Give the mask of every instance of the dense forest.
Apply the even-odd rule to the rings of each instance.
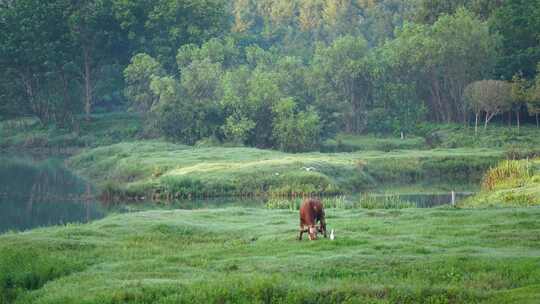
[[[204,141],[238,144],[295,152],[317,149],[321,142],[339,132],[358,134],[367,132],[388,133],[411,132],[421,122],[457,123],[486,128],[494,116],[517,126],[527,116],[537,123],[540,110],[540,10],[540,0],[156,0],[0,0],[0,119],[28,116],[36,117],[42,125],[76,129],[80,119],[92,119],[92,114],[105,111],[130,111],[144,117],[146,137],[162,137],[188,144]]]

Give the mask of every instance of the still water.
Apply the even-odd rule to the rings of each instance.
[[[76,176],[65,167],[61,159],[36,160],[30,157],[10,157],[0,156],[0,233],[10,230],[24,230],[37,227],[77,222],[85,222],[103,217],[105,212],[101,205],[92,198],[92,186]]]
[[[112,205],[99,202],[95,197],[95,192],[91,185],[71,172],[65,165],[61,158],[47,158],[39,160],[31,157],[24,157],[4,156],[0,155],[0,233],[12,230],[24,230],[39,227],[71,223],[82,223],[101,218],[111,212],[127,212],[152,209],[196,209],[238,206],[253,207],[264,207],[270,198],[216,198],[210,199],[181,201],[170,204],[138,203]],[[413,203],[420,208],[428,208],[450,203],[451,199],[451,193],[425,194],[412,194],[394,193],[390,196],[398,195],[400,199]],[[338,199],[347,202],[357,201],[362,193],[337,197],[328,197],[322,199]],[[464,193],[456,193],[456,202],[468,195]],[[385,200],[386,194],[370,194]]]

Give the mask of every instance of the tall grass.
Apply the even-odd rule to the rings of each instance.
[[[490,191],[502,186],[517,185],[521,183],[525,183],[531,176],[531,168],[528,160],[523,161],[511,160],[507,160],[502,162],[497,166],[488,170],[484,177],[482,181],[482,190]]]
[[[364,194],[356,199],[354,198],[348,199],[344,196],[340,195],[336,196],[324,197],[322,201],[325,208],[330,209],[394,209],[415,208],[417,204],[403,199],[398,195],[387,195],[377,196],[369,194]],[[301,198],[288,199],[286,198],[270,198],[265,205],[267,209],[285,209],[293,211],[298,210],[302,202]]]
[[[398,195],[392,195],[376,196],[365,194],[367,195],[362,195],[358,201],[355,205],[360,208],[369,209],[396,209],[415,208],[416,204],[403,199]]]

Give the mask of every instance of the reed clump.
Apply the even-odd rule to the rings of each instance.
[[[489,169],[485,175],[482,182],[482,190],[490,191],[501,187],[514,186],[524,183],[531,178],[532,172],[528,160],[507,160],[502,162],[496,167]]]
[[[412,202],[403,199],[398,195],[391,195],[377,196],[365,194],[366,195],[362,195],[355,205],[357,208],[370,209],[396,209],[415,208],[416,204]]]

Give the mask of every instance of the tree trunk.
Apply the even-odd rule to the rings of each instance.
[[[508,126],[511,127],[512,125],[512,111],[511,111],[507,114],[509,114],[508,117]]]
[[[475,113],[475,137],[477,136],[478,130],[478,125],[479,113]]]
[[[63,113],[56,113],[62,115],[61,119],[57,119],[62,126],[65,126],[68,117],[70,113],[68,113],[70,108],[69,88],[68,81],[65,74],[64,69],[60,69],[60,74],[62,81],[62,90],[64,102],[64,104],[61,111]]]
[[[538,129],[540,127],[539,122],[539,115],[537,112],[535,115],[536,119],[536,124]]]
[[[84,65],[84,71],[85,93],[85,108],[86,120],[90,120],[91,109],[92,105],[92,88],[91,69],[90,54],[89,49],[85,47],[84,49],[83,47]]]
[[[519,108],[516,114],[517,114],[517,129],[519,135],[520,129],[520,110]]]
[[[437,108],[436,112],[438,112],[441,121],[444,122],[449,122],[445,109],[441,100],[440,87],[437,77],[434,71],[431,71],[430,75],[431,87],[431,96],[434,101],[433,103],[434,103]]]
[[[486,112],[486,117],[484,126],[484,130],[486,129],[488,124],[494,116],[498,114],[500,112],[498,111],[494,112],[490,112],[492,113]]]

